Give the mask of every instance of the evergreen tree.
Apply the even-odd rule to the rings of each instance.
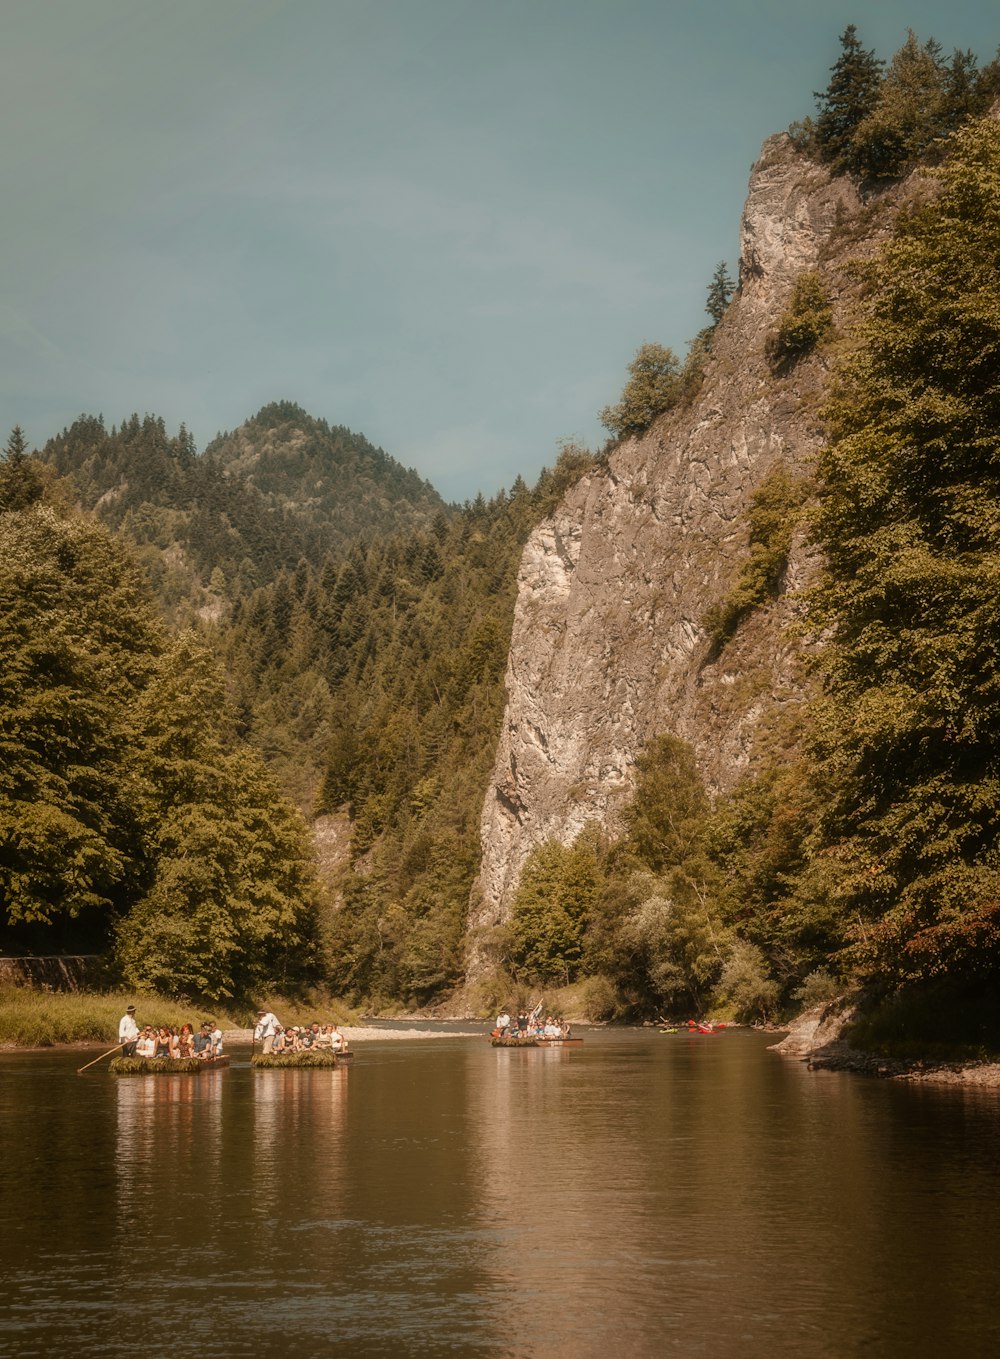
[[[706,306],[705,310],[711,318],[713,326],[717,325],[722,318],[729,304],[735,287],[734,282],[728,271],[727,263],[723,260],[719,262],[714,273],[708,289]]]
[[[898,177],[912,166],[935,138],[945,136],[954,122],[949,103],[949,74],[942,59],[940,45],[932,39],[921,45],[911,29],[905,43],[896,53],[882,82],[873,108],[855,129],[852,139],[854,166],[861,174],[882,178]]]
[[[880,89],[884,63],[875,57],[874,51],[865,50],[857,34],[856,26],[850,23],[841,36],[841,55],[831,69],[831,79],[825,91],[814,93],[819,110],[814,127],[815,143],[822,158],[832,163],[837,171],[853,171],[858,169],[854,148],[854,139],[857,128],[874,110]]]
[[[0,469],[0,512],[16,512],[27,508],[40,500],[43,493],[42,479],[34,462],[29,456],[26,441],[20,426],[15,424],[8,439]]]

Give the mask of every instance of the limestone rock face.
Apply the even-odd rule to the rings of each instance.
[[[728,596],[748,551],[747,513],[751,496],[778,462],[803,472],[820,444],[819,395],[824,379],[824,363],[813,357],[776,379],[765,357],[765,343],[789,299],[794,279],[804,270],[820,269],[835,303],[845,285],[840,262],[858,249],[847,228],[862,209],[852,185],[797,156],[785,136],[768,139],[752,175],[742,224],[739,290],[717,330],[704,384],[693,405],[665,415],[642,437],[626,441],[612,454],[608,469],[581,480],[531,536],[523,555],[506,683],[508,702],[492,780],[483,806],[480,893],[470,916],[471,972],[477,972],[476,929],[504,920],[526,857],[548,837],[569,844],[589,820],[616,831],[632,787],[635,758],[654,735],[671,731],[692,744],[709,787],[728,789],[747,767],[756,730],[775,706],[801,698],[798,647],[786,634],[791,592],[807,579],[813,564],[803,542],[794,546],[781,598],[748,618],[719,657],[712,657],[702,620],[708,608]]]

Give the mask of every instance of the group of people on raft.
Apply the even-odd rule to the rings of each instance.
[[[543,1021],[539,1010],[533,1011],[530,1015],[522,1008],[513,1019],[505,1008],[498,1014],[495,1026],[491,1036],[495,1038],[518,1039],[565,1039],[571,1036],[570,1024],[558,1018],[548,1014]]]
[[[119,1024],[118,1040],[122,1048],[122,1056],[150,1059],[175,1059],[188,1058],[213,1059],[223,1055],[223,1033],[214,1020],[205,1020],[197,1032],[191,1023],[184,1023],[180,1027],[144,1025],[141,1030],[135,1018],[136,1006],[129,1005]]]
[[[334,1023],[320,1024],[317,1020],[308,1025],[283,1027],[273,1012],[260,1010],[254,1033],[254,1045],[259,1043],[264,1054],[294,1053],[311,1051],[346,1052],[348,1048],[348,1040]]]

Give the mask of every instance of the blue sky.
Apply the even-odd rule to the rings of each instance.
[[[6,134],[0,147],[4,240],[0,320],[0,427],[19,423],[38,444],[86,411],[116,423],[134,411],[161,414],[172,431],[185,421],[200,446],[274,399],[294,399],[313,414],[360,431],[455,500],[494,490],[555,461],[560,439],[603,440],[596,412],[618,398],[632,354],[647,339],[683,348],[703,323],[706,286],[720,258],[736,273],[738,223],[750,168],[764,137],[813,110],[812,91],[824,87],[846,23],[888,58],[908,29],[991,60],[1000,41],[1000,17],[979,0],[843,5],[837,0],[705,0],[701,6],[667,0],[70,0],[4,0],[0,17],[0,98]]]

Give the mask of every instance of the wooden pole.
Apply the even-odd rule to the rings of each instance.
[[[78,1069],[78,1075],[98,1062],[109,1056],[116,1051],[120,1052],[123,1045],[117,1042],[114,1047],[84,1066]]]

